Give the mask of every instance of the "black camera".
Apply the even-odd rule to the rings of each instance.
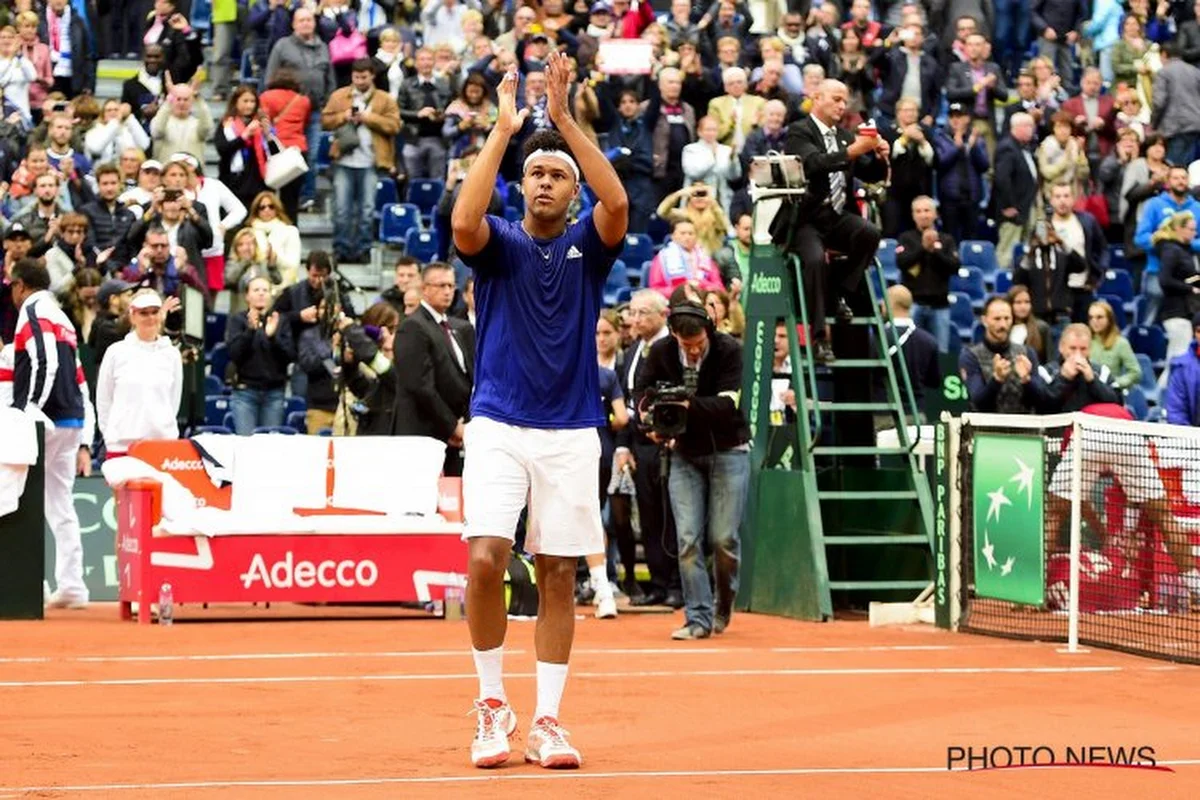
[[[670,439],[683,434],[687,426],[688,403],[693,393],[687,387],[660,383],[646,390],[643,399],[645,410],[642,416],[643,425],[663,439]]]

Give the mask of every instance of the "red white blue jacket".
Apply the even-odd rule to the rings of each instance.
[[[49,291],[40,291],[28,296],[19,310],[14,341],[12,406],[19,409],[36,406],[59,428],[82,428],[83,442],[91,443],[94,427],[94,415],[85,378],[78,355],[77,335],[74,327]]]

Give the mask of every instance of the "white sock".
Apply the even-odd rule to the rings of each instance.
[[[1200,596],[1200,569],[1194,568],[1180,576],[1184,585],[1193,596]]]
[[[534,721],[543,717],[549,717],[558,720],[559,708],[567,677],[568,665],[543,662],[539,660],[536,664],[537,686],[537,703]]]
[[[612,597],[613,593],[612,587],[607,578],[606,563],[602,563],[596,566],[589,567],[590,580],[595,592],[597,600],[608,599]]]
[[[507,701],[502,679],[503,667],[503,645],[493,649],[481,651],[472,647],[472,652],[479,681],[479,699],[497,699],[503,702]]]

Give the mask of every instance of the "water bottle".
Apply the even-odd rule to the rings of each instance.
[[[465,615],[465,591],[459,576],[452,575],[450,581],[444,592],[445,608],[445,620],[462,620]]]
[[[161,587],[158,601],[159,611],[159,625],[170,626],[173,624],[173,592],[171,584],[164,582]]]

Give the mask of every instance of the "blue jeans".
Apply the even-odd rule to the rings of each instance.
[[[936,339],[940,353],[949,353],[951,330],[951,315],[949,307],[937,309],[915,303],[912,307],[912,317],[915,325],[931,334]]]
[[[1200,142],[1200,134],[1189,132],[1177,134],[1169,138],[1166,143],[1166,160],[1170,163],[1188,166],[1194,160],[1197,143]]]
[[[749,452],[732,450],[690,459],[672,453],[668,486],[671,507],[676,521],[679,566],[682,583],[686,623],[711,631],[713,627],[714,609],[713,587],[705,561],[701,537],[707,536],[713,553],[716,591],[716,613],[730,616],[738,585],[740,554],[739,530],[748,494],[750,470]]]
[[[1146,298],[1146,302],[1144,310],[1144,319],[1138,319],[1138,325],[1149,326],[1154,324],[1161,309],[1163,298],[1163,293],[1157,272],[1144,274],[1143,283],[1143,293]]]
[[[285,404],[283,388],[266,390],[250,389],[235,389],[231,395],[230,406],[234,419],[235,434],[240,435],[251,435],[256,427],[281,426],[284,421]]]
[[[345,167],[335,163],[333,167],[334,211],[335,228],[333,234],[334,253],[341,259],[369,251],[373,239],[372,235],[376,173],[375,168],[361,168]]]
[[[993,52],[992,59],[1003,68],[1010,71],[1022,61],[1030,39],[1031,15],[1031,0],[995,0],[994,5],[995,29],[993,35]]]
[[[317,158],[322,129],[320,121],[321,107],[314,107],[305,130],[305,135],[307,142],[307,161],[309,169],[305,175],[300,195],[301,202],[316,198]]]

